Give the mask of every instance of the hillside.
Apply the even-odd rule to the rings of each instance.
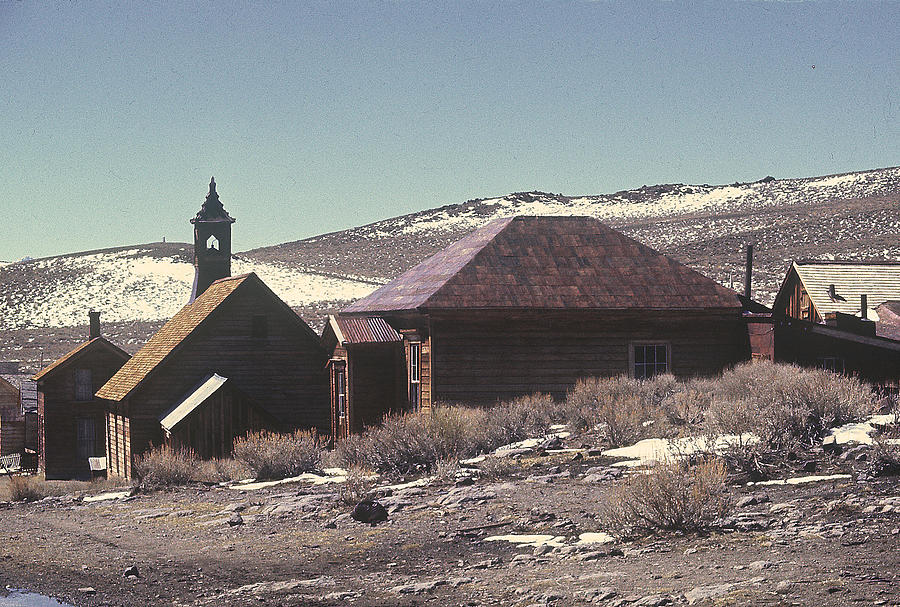
[[[755,242],[754,298],[769,304],[792,258],[900,259],[900,167],[830,176],[795,179],[767,179],[723,186],[667,184],[597,196],[568,196],[538,192],[515,193],[496,198],[477,199],[389,219],[347,230],[239,253],[233,259],[233,274],[255,271],[314,327],[320,328],[324,315],[363,295],[468,232],[493,219],[511,215],[591,215],[731,287],[743,289],[744,244]],[[105,334],[128,350],[135,350],[188,299],[191,285],[190,245],[182,243],[155,243],[87,252],[0,265],[0,360],[22,360],[31,371],[68,350],[84,338],[88,308],[102,310]]]

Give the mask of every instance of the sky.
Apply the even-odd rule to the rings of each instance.
[[[203,202],[211,175],[226,208],[237,220],[233,230],[234,251],[295,240],[437,206],[531,189],[572,195],[609,193],[659,183],[728,183],[761,179],[815,176],[900,165],[900,2],[460,2],[49,2],[0,0],[0,261],[162,240],[189,241],[190,219]]]

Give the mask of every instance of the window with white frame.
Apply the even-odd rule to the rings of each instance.
[[[632,344],[631,360],[632,364],[632,374],[635,379],[646,379],[669,372],[670,364],[669,344],[649,344]]]
[[[409,393],[410,405],[413,410],[418,410],[421,403],[421,342],[409,342]]]
[[[344,368],[340,368],[335,371],[335,392],[337,407],[338,417],[343,420],[347,416],[346,405],[346,372]]]

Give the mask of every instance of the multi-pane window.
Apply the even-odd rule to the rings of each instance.
[[[93,399],[93,386],[91,369],[75,369],[75,401],[89,401]]]
[[[421,403],[421,342],[410,342],[409,347],[409,391],[410,405],[413,410],[418,410]]]
[[[77,450],[78,458],[82,460],[99,455],[97,447],[97,440],[95,419],[91,418],[78,418],[76,421],[77,437]]]
[[[843,373],[845,369],[844,359],[839,357],[831,356],[829,357],[824,357],[819,359],[820,366],[825,370],[831,371],[837,373]]]
[[[636,379],[645,379],[669,372],[668,347],[664,344],[636,344],[632,346],[633,348],[633,374]]]
[[[346,371],[343,369],[339,369],[335,371],[335,392],[338,414],[340,419],[344,419],[346,416]]]

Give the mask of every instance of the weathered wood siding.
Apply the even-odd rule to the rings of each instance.
[[[131,457],[165,442],[159,417],[194,389],[203,378],[213,371],[227,378],[281,422],[282,428],[313,427],[325,435],[331,431],[330,409],[325,365],[326,356],[317,336],[306,332],[286,315],[287,311],[270,297],[255,289],[243,289],[236,292],[213,312],[207,320],[157,369],[127,399]],[[252,337],[253,316],[266,315],[268,328],[267,338]]]
[[[24,421],[20,400],[20,393],[17,388],[0,379],[0,455],[6,455],[23,452],[25,444]]]
[[[226,386],[218,390],[176,426],[168,437],[167,443],[173,448],[190,450],[202,458],[221,458],[231,455],[235,438],[245,436],[249,433],[262,430],[277,430],[270,417],[265,415],[255,407],[242,394],[230,389]]]
[[[107,438],[108,476],[130,477],[132,473],[130,420],[121,412],[128,406],[116,405],[107,414],[107,423],[106,428]]]
[[[397,368],[403,365],[401,344],[396,343],[388,344],[362,344],[353,346],[350,350],[349,366],[350,390],[349,407],[351,418],[351,432],[360,432],[367,426],[379,423],[386,413],[402,410],[406,405],[406,387],[398,384]]]
[[[77,419],[82,418],[94,419],[96,453],[103,457],[105,449],[106,402],[98,399],[78,402],[75,398],[75,374],[77,369],[90,369],[94,392],[98,389],[125,363],[123,357],[106,349],[95,349],[81,355],[69,364],[39,381],[39,423],[42,428],[40,435],[40,464],[44,471],[47,479],[85,478],[91,476],[87,459],[78,457],[77,444]]]
[[[528,393],[544,392],[561,398],[581,377],[629,374],[629,345],[634,342],[669,344],[671,353],[670,371],[680,377],[711,375],[750,356],[747,329],[737,311],[682,312],[678,311],[508,313],[474,311],[466,313],[432,315],[430,319],[433,401],[486,404]]]
[[[777,315],[781,315],[821,323],[822,319],[805,290],[795,270],[791,268],[773,307],[773,312]]]

